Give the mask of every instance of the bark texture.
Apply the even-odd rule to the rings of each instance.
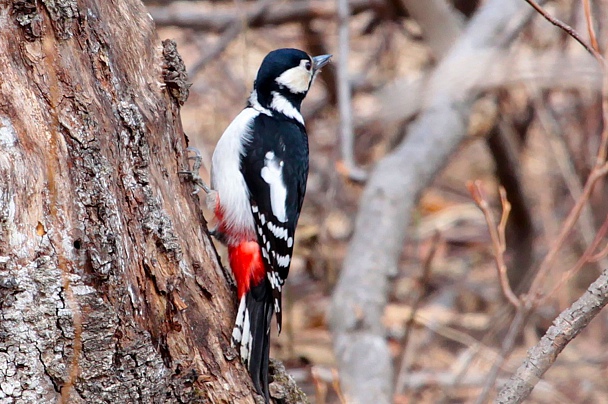
[[[192,186],[179,178],[177,172],[186,166],[184,151],[187,141],[181,130],[179,106],[187,94],[181,62],[171,43],[160,44],[152,20],[139,0],[16,0],[0,3],[0,403],[94,403],[253,402],[249,377],[230,346],[231,325],[234,314],[234,293],[205,231],[198,198],[191,196]]]

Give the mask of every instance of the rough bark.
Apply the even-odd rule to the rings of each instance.
[[[421,193],[443,166],[466,135],[468,115],[473,101],[480,91],[478,84],[496,60],[500,47],[505,45],[517,30],[518,24],[512,24],[514,16],[524,17],[526,5],[518,0],[490,0],[483,5],[431,76],[426,89],[428,94],[421,95],[423,107],[419,117],[408,129],[407,136],[401,145],[377,164],[372,173],[363,194],[355,229],[332,300],[330,322],[334,336],[334,346],[343,388],[349,403],[388,403],[392,401],[392,363],[381,320],[386,303],[390,277],[397,273],[397,267],[412,209]],[[475,57],[475,69],[465,63]]]
[[[254,402],[248,375],[230,346],[231,321],[234,315],[234,294],[205,231],[198,199],[191,195],[192,186],[179,178],[177,172],[186,166],[184,151],[187,141],[180,126],[179,105],[186,95],[179,59],[168,42],[165,49],[155,34],[154,23],[139,0],[78,0],[54,1],[15,0],[0,4],[0,403],[93,403]]]

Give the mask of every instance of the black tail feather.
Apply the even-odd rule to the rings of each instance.
[[[268,376],[270,341],[270,327],[274,306],[271,288],[265,279],[258,285],[253,287],[249,292],[244,295],[240,304],[233,334],[233,343],[237,348],[242,359],[248,368],[256,391],[265,398],[266,403],[269,403]]]

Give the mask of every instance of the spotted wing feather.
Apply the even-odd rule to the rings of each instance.
[[[263,134],[252,138],[245,148],[241,163],[241,171],[249,190],[251,209],[255,224],[257,237],[263,259],[266,266],[266,283],[272,290],[272,298],[279,331],[282,323],[281,304],[281,295],[283,286],[288,275],[292,256],[295,230],[302,205],[308,172],[308,143],[304,126],[292,120],[280,120],[260,114],[255,120],[253,133]]]

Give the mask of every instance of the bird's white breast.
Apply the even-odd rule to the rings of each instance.
[[[226,129],[216,146],[212,159],[211,180],[212,188],[218,192],[223,215],[224,225],[229,231],[242,232],[247,232],[255,235],[255,227],[250,205],[248,189],[240,169],[240,162],[245,144],[251,140],[252,120],[261,113],[252,108],[245,108],[231,123]]]

